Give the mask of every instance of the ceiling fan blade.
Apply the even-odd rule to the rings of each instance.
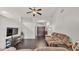
[[[41,13],[37,12],[37,14],[42,15]]]
[[[27,14],[32,12],[30,11],[31,12],[27,12]]]
[[[31,10],[32,10],[32,8],[28,8]]]
[[[36,11],[41,11],[43,9],[39,9]]]

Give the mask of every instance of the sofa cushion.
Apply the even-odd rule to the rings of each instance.
[[[60,44],[71,45],[70,41],[70,37],[68,35],[61,33],[57,33],[55,32],[50,35],[52,36],[46,36],[46,39],[45,39],[49,46],[50,46],[52,42],[53,45],[56,41],[56,45],[58,41],[58,45],[60,42]]]

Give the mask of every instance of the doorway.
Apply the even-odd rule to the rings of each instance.
[[[37,26],[37,39],[45,39],[45,33],[46,35],[45,27],[46,26]]]

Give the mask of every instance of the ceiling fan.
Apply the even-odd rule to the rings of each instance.
[[[38,15],[42,15],[40,12],[42,9],[30,8],[28,8],[32,11],[27,12],[27,14],[32,13],[33,16],[36,16],[38,13]]]

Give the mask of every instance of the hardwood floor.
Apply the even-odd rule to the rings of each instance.
[[[30,49],[34,49],[36,46],[36,41],[38,40],[34,39],[24,39],[23,47],[21,48],[25,49],[27,48]]]
[[[36,49],[34,48],[40,47],[47,46],[45,40],[43,39],[37,40],[39,39],[24,39],[24,42],[19,44],[17,48],[18,49]]]

